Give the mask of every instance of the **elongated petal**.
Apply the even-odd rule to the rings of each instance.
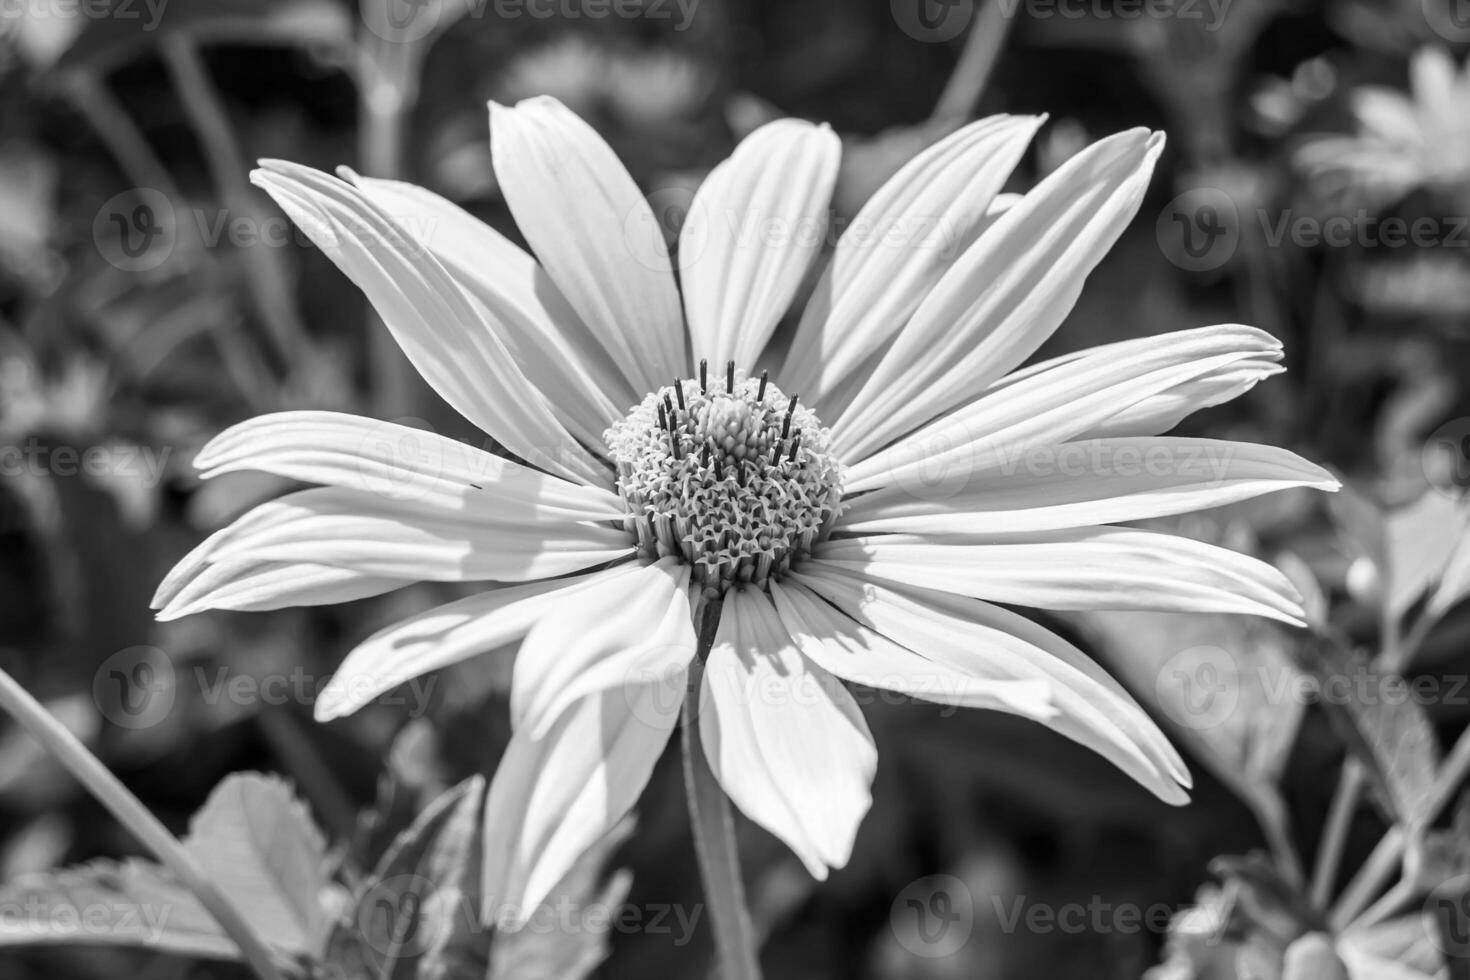
[[[353,713],[383,693],[408,680],[521,639],[540,619],[563,615],[567,609],[630,574],[631,565],[574,577],[496,588],[427,610],[379,631],[352,649],[318,697],[314,708],[317,721],[327,721]]]
[[[983,392],[987,385],[1028,358],[1053,332],[1073,306],[1087,277],[1135,214],[1163,146],[1162,135],[1134,129],[1100,141],[1067,162],[1000,217],[949,269],[894,341],[858,395],[833,427],[834,443],[847,459],[860,459],[916,427]]]
[[[988,392],[982,397],[900,440],[893,446],[847,468],[843,486],[848,494],[895,484],[926,494],[931,486],[948,493],[963,487],[973,475],[1022,458],[1032,447],[1059,444],[1110,426],[1121,413],[1179,388],[1279,350],[1279,344],[1264,332],[1247,327],[1222,326],[1162,335],[1119,356],[1082,356]]]
[[[516,658],[512,686],[512,719],[515,726],[529,729],[532,738],[544,738],[559,717],[575,703],[608,690],[664,681],[682,699],[682,689],[671,682],[685,675],[697,647],[688,594],[689,567],[666,558],[609,581],[577,602],[568,605],[556,616],[542,619],[528,634]]]
[[[213,565],[249,566],[260,563],[325,565],[370,577],[414,581],[527,581],[571,573],[628,556],[635,550],[624,532],[588,524],[529,521],[525,515],[506,515],[496,505],[449,509],[429,500],[397,500],[333,486],[296,492],[257,507],[198,546],[169,573],[155,595],[154,606],[175,613],[173,600]],[[197,595],[191,589],[191,611],[213,607],[212,594]],[[209,581],[222,588],[215,574]]]
[[[1304,622],[1297,592],[1276,568],[1230,550],[1170,534],[1113,527],[1101,527],[1027,534],[926,538],[903,534],[833,540],[820,545],[815,553],[821,561],[883,580],[1002,603],[1062,610],[1126,609],[1254,614],[1301,626]]]
[[[511,211],[530,246],[574,310],[618,364],[636,392],[649,392],[688,372],[683,316],[668,254],[656,217],[621,162],[594,129],[555,99],[543,96],[521,101],[514,108],[490,104],[493,167]]]
[[[680,237],[679,253],[682,288],[695,361],[705,359],[717,368],[732,359],[742,368],[752,368],[822,246],[829,205],[840,157],[840,141],[831,128],[785,118],[761,127],[742,140],[730,157],[712,170],[695,196]]]
[[[532,384],[545,393],[554,393],[550,407],[585,441],[597,446],[605,429],[642,395],[633,388],[533,257],[489,225],[437,194],[406,182],[361,177],[349,172],[349,178],[363,194],[415,234],[480,306],[490,330],[497,331]]]
[[[972,479],[965,489],[943,500],[928,500],[896,485],[856,498],[838,523],[844,531],[979,534],[1052,530],[1140,520],[1216,507],[1294,486],[1336,490],[1340,484],[1327,471],[1286,450],[1270,446],[1214,440],[1160,437],[1098,439],[1039,448]]]
[[[610,491],[563,480],[432,432],[348,414],[316,411],[291,411],[260,416],[235,425],[210,441],[193,461],[204,477],[245,470],[268,472],[294,480],[346,488],[393,499],[431,501],[451,509],[489,508],[502,520],[525,519],[538,522],[546,519],[620,521],[628,508]]]
[[[1037,719],[1048,719],[1056,713],[1046,681],[1032,677],[1019,678],[1008,666],[977,657],[959,669],[938,660],[930,659],[873,631],[827,603],[799,581],[788,581],[787,585],[772,583],[771,594],[783,625],[809,660],[838,677],[871,688],[890,690],[935,703],[1005,711]]]
[[[549,732],[537,739],[526,726],[515,731],[489,788],[484,821],[484,918],[513,926],[525,921],[588,848],[610,831],[635,803],[677,723],[682,705],[683,678],[673,677],[666,681],[636,685],[587,697],[562,713]]]
[[[241,560],[204,565],[192,578],[180,580],[177,588],[154,600],[158,621],[169,621],[209,609],[240,611],[267,611],[285,608],[338,604],[383,594],[408,585],[408,580],[365,575],[352,569],[337,568],[306,562],[285,562]]]
[[[1114,679],[1075,646],[1021,616],[978,600],[922,591],[888,587],[815,563],[794,578],[840,611],[894,643],[903,645],[934,661],[972,674],[1044,685],[1053,710],[1037,715],[999,704],[999,709],[1029,717],[1096,751],[1163,800],[1177,805],[1188,801],[1182,788],[1192,785],[1184,762],[1149,717]]]
[[[1037,363],[994,382],[987,391],[987,395],[1041,373],[1085,358],[1095,364],[1134,361],[1155,349],[1200,338],[1236,338],[1240,343],[1240,357],[1204,374],[1130,404],[1111,417],[1084,432],[1077,433],[1077,438],[1158,435],[1170,430],[1189,414],[1236,398],[1266,378],[1283,372],[1281,346],[1261,330],[1233,325],[1218,325],[1096,346]]]
[[[907,320],[955,258],[972,243],[977,232],[986,225],[991,205],[1043,120],[1037,117],[996,116],[974,122],[930,147],[908,162],[873,195],[843,234],[803,315],[780,378],[786,390],[798,392],[821,413],[828,395],[872,354],[882,349]]]
[[[868,728],[851,696],[836,678],[804,657],[786,631],[766,594],[749,589],[727,592],[714,647],[709,656],[700,696],[699,723],[707,759],[723,788],[743,813],[787,844],[818,880],[847,863],[859,824],[871,804],[870,788],[878,757]]]
[[[266,190],[278,204],[365,294],[414,366],[451,406],[521,458],[557,474],[594,485],[611,486],[610,474],[558,423],[543,394],[535,389],[517,367],[502,341],[489,328],[453,277],[406,229],[349,183],[311,169],[282,161],[265,161],[251,176],[252,182]]]

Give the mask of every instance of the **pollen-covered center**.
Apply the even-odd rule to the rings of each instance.
[[[837,513],[841,495],[839,466],[830,450],[828,433],[812,412],[768,382],[766,375],[751,379],[730,364],[722,377],[711,377],[702,363],[699,379],[680,380],[649,395],[607,431],[605,438],[618,469],[618,488],[635,515],[626,522],[646,556],[679,556],[694,568],[694,577],[710,595],[720,595],[736,583],[748,582],[762,588],[807,553],[825,535]]]

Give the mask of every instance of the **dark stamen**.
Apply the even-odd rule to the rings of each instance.
[[[657,406],[658,418],[658,425],[661,430],[665,430],[669,429],[668,420],[663,403]]]
[[[670,428],[670,441],[673,458],[677,461],[682,459],[682,455],[680,445],[680,441],[677,433]]]
[[[666,394],[664,397],[663,406],[666,410],[671,432],[678,423],[678,417],[674,409],[672,402]]]
[[[735,362],[731,360],[727,362],[727,392],[733,395],[735,388]]]
[[[768,371],[763,371],[761,375],[757,397],[757,401],[763,401],[767,386],[768,380]]]
[[[710,460],[710,445],[706,442],[702,447],[700,459],[701,466],[708,467]]]
[[[687,410],[685,399],[682,388],[682,382],[677,379],[673,385],[679,408],[682,410]]]
[[[702,394],[707,393],[707,361],[701,358],[699,372],[700,385]]]
[[[791,441],[790,451],[788,457],[788,462],[795,462],[801,439],[801,433],[799,430]]]
[[[798,399],[799,395],[793,394],[790,399],[788,409],[784,419],[780,438],[784,439],[789,436],[791,423]]]

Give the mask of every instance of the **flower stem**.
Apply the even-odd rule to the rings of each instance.
[[[1326,909],[1335,883],[1352,821],[1364,787],[1365,774],[1354,758],[1348,758],[1344,763],[1332,802],[1326,827],[1314,866],[1311,893],[1313,905],[1319,909]]]
[[[757,955],[757,942],[746,904],[730,803],[711,769],[701,743],[697,714],[705,661],[713,645],[719,621],[721,602],[714,600],[707,603],[701,617],[698,651],[691,665],[682,723],[683,765],[695,847],[723,980],[759,980],[761,975]]]
[[[244,960],[261,980],[283,980],[268,947],[183,846],[153,814],[85,746],[6,672],[0,669],[0,706],[45,747],[92,795],[129,829],[197,898],[239,948]]]

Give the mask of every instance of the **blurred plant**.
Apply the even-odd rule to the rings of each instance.
[[[1362,206],[1376,212],[1384,206],[1398,202],[1415,190],[1423,190],[1464,207],[1470,204],[1470,62],[1460,69],[1444,50],[1428,46],[1415,53],[1410,63],[1410,89],[1408,95],[1382,86],[1363,86],[1348,95],[1358,131],[1350,136],[1319,135],[1308,139],[1294,153],[1295,162],[1320,197],[1347,206]]]

